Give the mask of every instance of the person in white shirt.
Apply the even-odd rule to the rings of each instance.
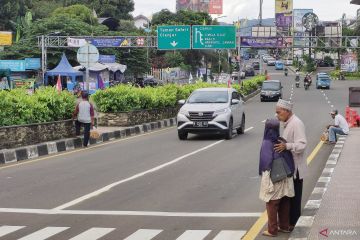
[[[334,110],[330,112],[331,116],[334,120],[334,124],[332,125],[328,125],[327,127],[329,131],[329,143],[331,144],[335,144],[337,140],[336,134],[345,135],[347,135],[349,132],[349,126],[347,122],[343,116],[339,114],[337,110]]]
[[[295,197],[290,199],[290,226],[288,230],[292,231],[297,222],[301,215],[301,205],[303,184],[303,180],[307,174],[307,166],[306,162],[305,151],[307,144],[307,140],[306,136],[304,123],[293,113],[293,103],[282,99],[280,99],[276,105],[276,114],[278,119],[282,122],[284,122],[284,128],[282,136],[286,141],[274,145],[274,150],[277,152],[282,152],[288,149],[292,153],[295,165],[295,170],[293,178],[294,185]]]

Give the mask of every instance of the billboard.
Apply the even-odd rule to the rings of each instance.
[[[10,32],[0,31],[0,46],[3,46],[12,45],[12,32]]]
[[[355,53],[346,53],[348,54],[343,54],[341,57],[341,70],[347,72],[357,72],[358,70],[358,63],[357,54]]]
[[[176,9],[177,11],[182,10],[191,10],[197,12],[206,12],[210,14],[222,14],[223,12],[223,0],[177,0],[176,3]]]
[[[293,43],[295,47],[305,47],[310,45],[309,42],[309,38],[307,37],[306,30],[302,22],[302,19],[304,15],[311,12],[312,13],[313,13],[313,9],[295,9],[293,10],[294,28],[294,43]]]
[[[276,26],[281,27],[290,27],[292,26],[293,10],[293,0],[275,0],[275,12]]]
[[[310,12],[313,13],[313,9],[295,9],[293,10],[294,22],[294,32],[305,32],[305,27],[303,26],[302,19],[305,14]]]
[[[210,0],[209,5],[209,14],[223,14],[223,0]]]

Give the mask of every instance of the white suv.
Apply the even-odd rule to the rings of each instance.
[[[180,140],[186,140],[189,133],[199,134],[204,133],[214,133],[223,134],[226,139],[231,139],[233,135],[233,130],[236,129],[238,134],[243,134],[245,129],[245,116],[243,102],[239,93],[235,89],[229,88],[202,88],[194,91],[187,100],[180,100],[178,104],[183,104],[177,116],[177,124],[178,136]]]

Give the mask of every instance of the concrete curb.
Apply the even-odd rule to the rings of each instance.
[[[322,173],[317,182],[313,191],[308,200],[296,225],[289,238],[289,240],[302,240],[307,239],[312,227],[316,215],[320,207],[322,200],[322,198],[327,189],[327,187],[331,180],[331,178],[336,166],[343,148],[346,138],[346,136],[339,137],[337,142],[333,149],[333,150],[328,159]]]
[[[76,149],[83,147],[83,136],[79,137],[59,140],[58,141],[46,142],[35,145],[26,146],[13,149],[6,149],[0,150],[0,164],[5,164],[12,163],[44,156]],[[169,127],[176,126],[176,118],[172,118],[163,120],[130,127],[120,130],[110,132],[102,133],[98,139],[90,139],[89,145],[97,144],[109,141],[128,137],[146,133],[159,129]]]

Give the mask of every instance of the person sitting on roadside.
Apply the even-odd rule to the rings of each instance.
[[[340,114],[339,114],[337,110],[332,110],[330,113],[331,116],[334,120],[334,124],[332,125],[328,125],[327,128],[329,132],[329,139],[327,143],[331,144],[335,144],[337,140],[337,138],[336,134],[345,135],[347,135],[349,132],[349,126],[347,122],[344,117]]]

